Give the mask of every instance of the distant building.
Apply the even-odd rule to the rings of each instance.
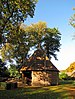
[[[49,59],[44,53],[45,53],[43,50],[39,49],[35,51],[31,57],[27,60],[27,64],[20,69],[20,71],[22,74],[22,79],[24,79],[23,82],[24,80],[26,84],[34,86],[44,86],[53,85],[57,85],[59,82],[59,71],[52,63]]]
[[[70,76],[75,78],[75,71],[74,69]]]
[[[72,72],[64,72],[69,76],[71,76]]]

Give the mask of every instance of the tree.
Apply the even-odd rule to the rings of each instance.
[[[4,43],[6,44],[2,47],[1,51],[1,55],[4,61],[9,60],[7,61],[12,62],[12,58],[13,60],[14,58],[18,66],[24,65],[23,64],[27,61],[25,61],[28,56],[28,52],[33,45],[34,45],[32,41],[31,40],[31,34],[26,31],[23,30],[23,26],[24,28],[28,27],[26,25],[22,26],[24,25],[22,23],[18,30],[18,34],[15,28],[12,32],[11,30],[11,33],[7,35],[8,37],[8,41],[11,43]]]
[[[35,26],[35,24],[30,25],[32,26],[27,26],[22,23],[18,30],[18,33],[14,27],[14,30],[13,31],[11,30],[10,34],[7,35],[8,39],[8,41],[11,43],[6,43],[5,46],[3,46],[1,50],[1,54],[5,62],[5,60],[10,60],[10,62],[12,58],[14,58],[18,64],[19,65],[21,66],[22,65],[25,63],[25,58],[26,60],[29,51],[31,47],[35,46],[36,45],[41,41],[41,38],[44,32],[46,25],[45,24],[47,23],[43,22],[39,22],[39,25],[38,22]],[[41,35],[39,32],[39,31],[42,33]],[[36,33],[34,33],[35,31],[36,29]]]
[[[41,43],[43,42],[43,37],[44,37],[46,33],[45,29],[46,31],[47,26],[46,22],[43,22],[41,21],[36,23],[29,25],[31,26],[28,26],[23,30],[29,33],[30,35],[30,39],[33,44],[35,44],[36,48],[39,47],[41,47]]]
[[[7,35],[8,37],[8,41],[11,43],[4,43],[6,44],[2,47],[1,51],[1,55],[4,61],[7,60],[9,60],[9,62],[12,62],[12,59],[16,59],[14,60],[16,61],[19,66],[20,64],[20,66],[24,64],[25,60],[27,57],[28,52],[30,49],[30,48],[33,44],[31,42],[30,38],[30,34],[29,34],[22,29],[24,27],[19,27],[18,32],[18,34],[15,28],[12,32],[11,30],[11,33]]]
[[[35,6],[37,2],[37,0],[0,0],[0,43],[5,42],[7,42],[7,34],[10,33],[10,30],[13,30],[13,27],[16,27],[17,32],[18,31],[18,27],[21,21],[22,23],[28,16],[33,17],[34,15]]]
[[[9,73],[7,67],[6,68],[4,61],[3,63],[1,58],[0,60],[0,77],[5,77],[9,76]]]
[[[57,30],[59,29],[53,28],[54,29],[48,28],[46,30],[46,34],[44,38],[44,45],[46,52],[47,55],[50,60],[52,56],[57,60],[57,56],[56,52],[60,52],[59,51],[61,44],[60,45],[61,36],[59,35],[61,35],[59,31]]]
[[[24,29],[28,32],[31,33],[31,39],[33,40],[30,40],[34,42],[32,43],[34,43],[36,48],[39,47],[45,50],[46,53],[49,58],[50,60],[52,56],[56,59],[57,59],[56,52],[60,52],[59,51],[61,44],[60,45],[61,36],[60,31],[59,33],[58,29],[55,28],[51,29],[53,28],[48,28],[46,24],[46,22],[37,22],[39,23],[32,24],[26,28]]]
[[[2,56],[5,56],[2,58],[5,58],[5,60],[10,59],[10,61],[13,57],[19,66],[23,66],[26,62],[28,56],[28,52],[31,50],[29,49],[33,47],[37,49],[38,47],[45,50],[46,54],[50,59],[52,55],[53,56],[56,58],[56,56],[55,52],[58,51],[59,51],[60,45],[60,35],[59,31],[55,28],[51,29],[52,28],[47,28],[46,22],[39,22],[37,23],[29,25],[31,26],[23,25],[23,24],[19,27],[18,31],[19,29],[18,34],[16,30],[11,31],[10,35],[9,33],[8,35],[8,39],[10,43],[7,43],[7,45],[3,46],[1,52],[2,52]]]

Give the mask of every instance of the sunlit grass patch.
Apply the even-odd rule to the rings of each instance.
[[[0,93],[0,99],[74,99],[74,97],[75,95],[71,95],[68,89],[69,87],[73,87],[74,88],[75,87],[72,82],[66,83],[65,81],[64,83],[62,82],[63,83],[57,86],[53,86],[41,87],[36,87],[26,86],[23,88],[19,88],[12,90],[1,90]]]

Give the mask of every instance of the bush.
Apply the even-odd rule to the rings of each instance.
[[[0,82],[0,87],[4,88],[2,89],[7,89],[8,90],[17,88],[17,83],[15,82],[16,83],[8,82]]]
[[[0,82],[0,87],[4,89],[6,89],[6,82]]]
[[[66,80],[70,77],[64,72],[63,72],[59,74],[59,78],[62,79]]]
[[[75,80],[75,77],[68,76],[65,72],[63,72],[59,74],[59,78],[62,80]]]
[[[8,70],[10,74],[10,77],[19,78],[20,78],[21,75],[20,74],[16,66],[14,65],[10,65],[10,68]]]

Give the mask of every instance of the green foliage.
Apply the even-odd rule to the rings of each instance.
[[[23,59],[24,61],[27,56],[28,52],[30,49],[30,48],[33,44],[32,42],[31,44],[30,35],[31,34],[29,34],[23,30],[19,27],[19,31],[17,32],[15,28],[13,31],[12,30],[10,34],[8,34],[8,41],[11,43],[7,43],[2,47],[1,51],[1,55],[4,61],[7,60],[9,60],[9,62],[12,62],[12,59],[15,59],[18,64],[19,65],[23,64]]]
[[[74,86],[75,85],[75,81],[73,80],[60,80],[59,84],[60,82],[60,85],[66,85],[64,84],[70,85],[68,87],[72,85]]]
[[[42,22],[42,21],[36,23],[29,25],[31,26],[28,26],[23,30],[31,34],[31,38],[30,38],[32,42],[34,40],[33,44],[35,42],[37,44],[41,42],[42,38],[42,35],[43,37],[46,33],[45,30],[47,27],[46,22]]]
[[[57,61],[57,57],[56,52],[60,52],[59,51],[61,44],[60,45],[61,36],[60,31],[59,33],[58,29],[54,28],[53,29],[49,28],[46,29],[46,34],[44,38],[44,45],[48,58],[51,59],[52,55]]]
[[[60,42],[61,38],[58,29],[54,28],[50,29],[52,28],[47,28],[46,22],[37,22],[39,23],[32,24],[29,26],[25,25],[22,23],[18,28],[18,33],[17,30],[16,31],[15,27],[13,27],[13,31],[11,30],[10,34],[7,34],[8,41],[11,43],[7,43],[3,46],[1,51],[2,57],[5,60],[10,60],[10,62],[12,58],[15,59],[15,60],[19,66],[24,65],[26,62],[27,56],[28,58],[28,53],[32,47],[36,48],[40,47],[38,48],[44,49],[48,57],[51,58],[53,56],[54,56],[56,60],[57,58],[55,53],[58,51],[59,51],[61,43],[60,45]]]
[[[6,82],[0,82],[0,87],[4,89],[6,89]]]
[[[10,54],[10,57],[15,59],[16,61],[19,65],[24,64],[23,61],[24,63],[26,56],[27,58],[28,51],[31,49],[29,48],[33,46],[33,42],[32,44],[30,37],[32,36],[21,28],[23,27],[19,27],[19,31],[17,32],[15,28],[13,32],[12,30],[10,34],[8,34],[8,40],[10,43],[10,47],[13,48],[10,50],[12,50]],[[8,59],[8,56],[5,56],[6,59]],[[6,51],[7,53],[9,52],[7,51]],[[4,53],[3,50],[2,52]],[[11,46],[12,46],[13,47],[11,47]]]
[[[9,60],[10,62],[13,57],[14,46],[9,43],[4,43],[6,44],[2,47],[1,52],[1,54],[3,61]]]
[[[2,42],[8,41],[5,39],[7,39],[7,35],[6,37],[7,33],[10,33],[10,30],[13,30],[13,26],[15,26],[17,31],[17,27],[20,22],[23,22],[28,16],[33,17],[34,15],[35,6],[37,2],[37,0],[0,0],[0,34],[1,36],[0,37],[2,37]]]
[[[17,66],[11,65],[10,64],[10,68],[8,70],[10,74],[10,78],[11,77],[19,78],[20,76],[20,74],[17,68],[15,67]]]
[[[25,26],[27,25],[21,24],[18,28],[18,33],[14,27],[13,28],[14,30],[13,31],[11,30],[10,34],[7,35],[8,41],[11,43],[7,43],[2,47],[1,52],[2,57],[4,60],[8,60],[11,61],[11,59],[15,59],[18,64],[19,65],[21,66],[22,65],[26,62],[25,59],[27,58],[28,52],[29,51],[32,46],[33,48],[33,46],[37,48],[39,47],[45,50],[48,57],[51,58],[51,56],[54,56],[56,60],[57,59],[56,56],[55,52],[58,51],[59,51],[60,45],[60,35],[59,31],[55,28],[51,29],[52,28],[47,28],[47,26],[45,22],[39,22],[35,24],[31,24],[30,26]]]
[[[65,79],[64,80],[68,78],[68,75],[64,72],[63,72],[59,74],[59,78],[61,79]]]
[[[25,31],[31,34],[30,40],[31,38],[31,43],[36,44],[34,45],[37,49],[39,47],[45,50],[48,57],[51,58],[53,56],[56,60],[57,58],[55,52],[59,52],[59,50],[61,43],[60,45],[61,36],[60,31],[59,33],[58,29],[54,28],[48,28],[45,22],[37,22],[39,23],[32,24],[24,29],[24,31]]]

